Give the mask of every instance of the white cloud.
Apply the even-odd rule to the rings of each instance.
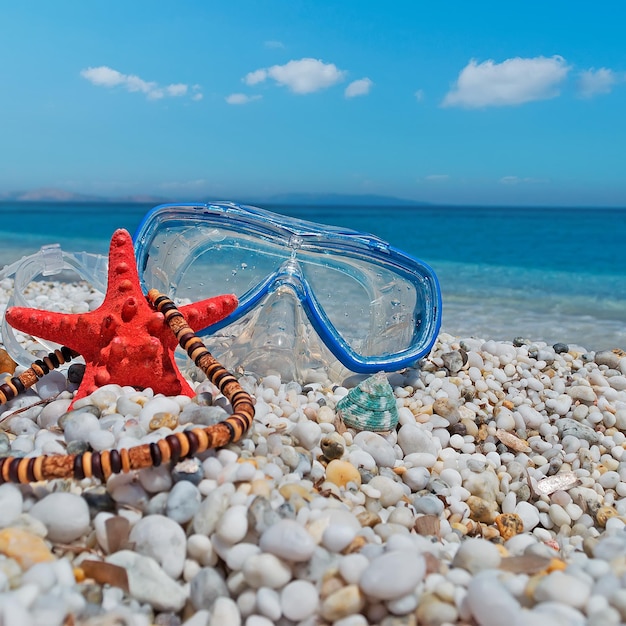
[[[602,68],[595,70],[594,68],[580,72],[578,84],[580,95],[585,98],[590,98],[596,95],[610,93],[614,85],[621,79],[612,69]]]
[[[272,49],[284,49],[285,45],[280,41],[274,40],[269,40],[264,42],[265,47]]]
[[[362,78],[364,79],[359,79],[352,82],[346,87],[344,94],[346,98],[352,98],[358,96],[367,95],[370,91],[374,83],[368,78]]]
[[[425,177],[425,180],[432,182],[440,182],[448,180],[451,177],[447,174],[432,174]]]
[[[268,71],[264,69],[260,69],[249,73],[243,79],[246,84],[250,85],[254,85],[259,83],[265,81],[268,76]]]
[[[459,106],[469,108],[515,105],[537,100],[552,98],[559,94],[558,86],[565,79],[570,68],[561,56],[524,58],[519,57],[508,59],[499,64],[489,60],[479,64],[473,58],[460,73],[455,86],[445,97],[442,106]]]
[[[253,101],[261,98],[260,94],[251,96],[241,93],[233,93],[226,97],[225,99],[228,104],[235,105],[239,105],[246,104]]]
[[[295,93],[302,94],[312,93],[329,87],[343,80],[346,72],[338,69],[334,64],[311,58],[305,58],[298,60],[292,60],[283,65],[277,65],[267,68],[261,68],[246,75],[243,80],[247,85],[254,85],[271,78],[278,84],[286,87]]]
[[[416,91],[414,95],[415,97],[418,102],[422,102],[424,98],[424,91],[421,89],[420,89]]]
[[[131,92],[139,92],[143,93],[150,99],[154,100],[161,99],[165,97],[178,97],[185,96],[189,91],[188,85],[181,83],[174,83],[161,88],[156,82],[146,81],[136,75],[130,75],[124,74],[107,66],[100,66],[98,67],[90,67],[81,71],[80,75],[94,85],[109,88],[120,86]],[[199,85],[194,85],[192,99],[197,100],[203,99]]]
[[[550,181],[548,179],[540,178],[526,177],[522,177],[510,175],[502,177],[499,181],[500,184],[508,185],[529,184],[538,184],[547,183]]]

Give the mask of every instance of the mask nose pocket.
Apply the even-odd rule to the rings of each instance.
[[[298,263],[291,259],[282,264],[275,274],[267,291],[253,309],[236,321],[211,335],[203,337],[212,353],[224,363],[246,371],[279,374],[283,380],[304,380],[313,382],[318,378],[325,381],[324,369],[329,363],[336,360],[321,340],[310,323],[303,304],[307,297],[307,292]]]

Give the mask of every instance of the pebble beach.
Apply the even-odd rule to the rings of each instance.
[[[398,410],[398,425],[387,431],[358,430],[346,424],[336,406],[364,377],[304,384],[245,372],[239,382],[256,400],[253,428],[238,443],[171,465],[111,477],[108,482],[59,480],[26,485],[0,484],[0,626],[151,626],[314,626],[420,625],[515,626],[613,626],[626,622],[626,353],[619,349],[595,351],[590,346],[534,341],[532,337],[511,337],[510,342],[442,333],[430,354],[414,368],[386,375]],[[26,456],[131,447],[195,425],[206,426],[225,419],[231,407],[198,369],[183,370],[197,396],[165,396],[110,384],[69,407],[80,376],[79,364],[47,374],[33,389],[0,407],[0,456]],[[33,306],[78,313],[97,307],[98,297],[79,285],[46,283],[32,296]],[[4,311],[12,284],[0,281],[0,314]]]

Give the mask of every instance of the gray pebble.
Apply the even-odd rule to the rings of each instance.
[[[197,611],[203,609],[211,610],[217,598],[226,597],[230,596],[224,580],[220,575],[218,571],[212,567],[203,567],[193,578],[189,590],[189,596],[194,609]]]
[[[201,495],[197,487],[192,482],[184,480],[176,483],[168,494],[166,494],[166,516],[180,524],[184,524],[190,521],[194,516],[200,507]]]

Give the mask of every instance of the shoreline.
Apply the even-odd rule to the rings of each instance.
[[[389,432],[354,431],[339,418],[336,405],[350,390],[332,383],[302,385],[273,376],[240,378],[257,403],[253,429],[237,443],[176,465],[111,477],[105,489],[92,480],[0,486],[0,571],[0,615],[23,624],[61,623],[71,615],[77,624],[98,625],[105,613],[141,626],[156,623],[203,625],[354,626],[412,624],[556,624],[619,623],[626,620],[626,597],[622,582],[626,548],[626,355],[617,351],[589,352],[580,346],[457,338],[443,333],[421,367],[387,375],[399,412],[399,425]],[[67,412],[73,386],[58,372],[0,409],[0,453],[49,453],[128,446],[162,437],[174,430],[223,419],[230,407],[192,367],[184,372],[197,391],[196,398],[166,397],[116,386],[103,387]],[[34,405],[44,397],[55,398],[44,405]]]

